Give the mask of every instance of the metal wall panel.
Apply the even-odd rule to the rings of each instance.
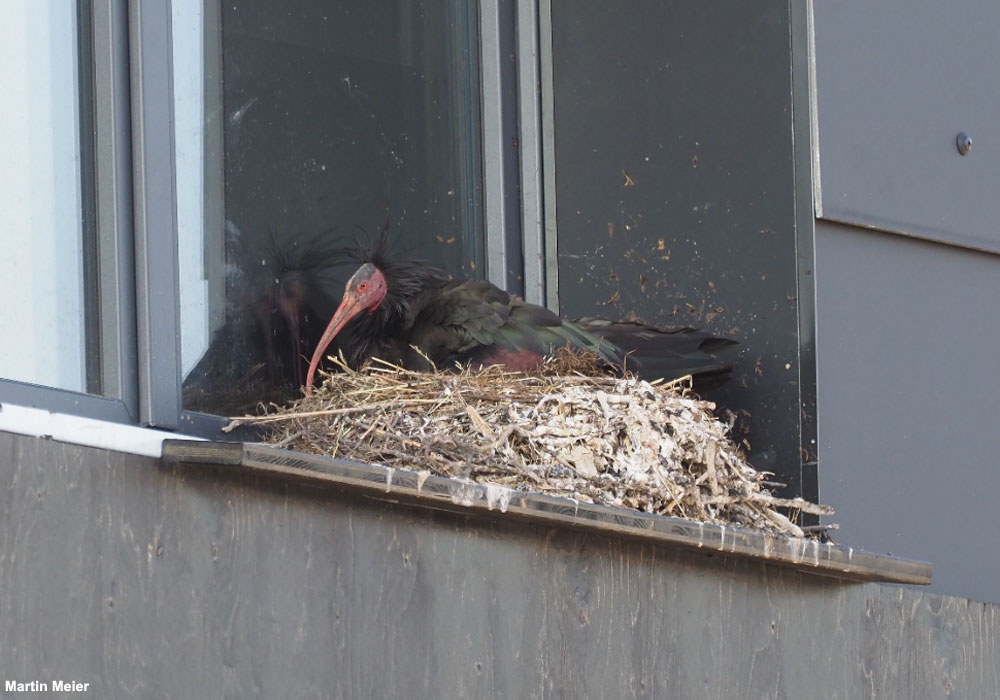
[[[693,325],[739,340],[735,376],[725,390],[709,396],[738,414],[737,440],[746,439],[754,466],[777,473],[793,492],[814,496],[812,406],[812,211],[807,109],[797,109],[796,89],[806,90],[805,76],[794,84],[792,32],[801,30],[787,2],[654,2],[619,4],[588,0],[552,0],[551,9],[553,111],[560,306],[564,316],[636,317],[659,326]],[[797,160],[796,146],[807,156],[804,165]]]
[[[820,215],[824,218],[992,251],[1000,251],[1000,199],[996,196],[1000,185],[1000,95],[995,72],[1000,64],[1000,5],[990,0],[961,0],[947,3],[934,0],[842,0],[815,3],[815,49],[820,185]],[[955,146],[958,132],[966,132],[973,139],[973,150],[964,158]]]
[[[1000,694],[1000,606],[887,586],[845,583],[738,559],[663,549],[646,542],[453,514],[246,476],[169,470],[154,460],[0,433],[0,667],[5,681],[65,679],[91,683],[85,697],[116,698],[652,698],[988,698]]]
[[[823,500],[838,509],[834,521],[842,525],[836,539],[865,549],[931,561],[934,565],[934,590],[1000,602],[1000,540],[996,532],[996,495],[1000,490],[996,443],[997,417],[1000,413],[1000,325],[996,307],[1000,285],[1000,257],[821,221],[817,231],[818,400],[820,493]]]

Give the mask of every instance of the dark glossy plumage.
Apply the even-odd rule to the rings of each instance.
[[[702,387],[726,378],[731,366],[714,358],[714,353],[735,341],[714,337],[690,328],[660,329],[635,323],[586,318],[573,322],[563,320],[548,309],[528,303],[484,280],[453,280],[444,272],[416,262],[398,262],[387,258],[383,242],[365,259],[384,275],[387,285],[384,299],[373,312],[361,312],[343,326],[335,340],[350,365],[356,367],[374,356],[413,369],[447,368],[459,364],[481,365],[504,364],[517,369],[530,369],[559,347],[566,346],[592,351],[611,364],[633,371],[647,379],[670,379],[691,374]]]
[[[308,358],[315,348],[327,320],[337,306],[345,275],[355,263],[348,248],[335,246],[322,236],[277,236],[263,230],[250,238],[232,229],[227,239],[227,265],[225,321],[213,334],[211,344],[183,381],[183,401],[186,410],[233,415],[250,411],[260,402],[284,402],[298,395],[304,382]]]

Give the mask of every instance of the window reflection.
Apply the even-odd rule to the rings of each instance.
[[[185,409],[230,414],[251,410],[258,401],[281,400],[296,394],[315,342],[340,299],[351,264],[341,249],[365,231],[372,236],[386,222],[399,239],[399,252],[432,261],[455,274],[477,276],[483,268],[476,6],[463,0],[397,0],[393,2],[302,0],[292,3],[240,0],[225,3],[173,0],[181,287]]]
[[[90,274],[85,285],[84,260],[94,252],[90,226],[85,226],[81,175],[88,160],[83,157],[85,143],[81,138],[81,85],[76,3],[9,0],[3,4],[3,21],[0,25],[0,69],[3,73],[3,106],[0,110],[0,231],[3,238],[3,253],[0,257],[0,294],[4,300],[0,315],[7,332],[0,346],[0,377],[75,391],[100,391],[98,370],[86,371],[99,366],[99,343],[91,342],[97,329],[87,315],[95,306],[96,280]]]

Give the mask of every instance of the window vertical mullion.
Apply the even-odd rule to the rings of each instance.
[[[97,237],[101,351],[101,375],[104,394],[121,398],[131,419],[138,421],[138,400],[135,313],[135,278],[133,226],[130,113],[128,20],[126,0],[95,0],[92,8],[94,139],[95,222]]]
[[[518,116],[521,216],[520,226],[522,234],[524,273],[524,298],[529,302],[544,305],[546,301],[545,256],[541,122],[539,43],[539,15],[538,0],[517,0],[516,29],[518,104]]]
[[[518,154],[518,121],[516,63],[509,59],[516,54],[516,11],[513,0],[480,0],[480,38],[482,99],[483,179],[483,200],[487,259],[487,279],[513,293],[523,294],[523,264],[521,230],[520,176]]]
[[[504,206],[506,185],[504,174],[504,146],[502,110],[502,54],[500,42],[500,0],[480,0],[480,33],[482,108],[483,169],[483,206],[485,223],[487,278],[499,286],[506,287],[507,245]]]
[[[558,243],[556,211],[555,160],[555,135],[553,93],[552,15],[551,0],[538,0],[538,28],[540,115],[540,130],[539,139],[541,147],[543,237],[545,268],[544,280],[546,305],[555,312],[559,313],[558,260]]]
[[[225,232],[225,192],[224,188],[225,154],[224,120],[220,117],[225,113],[223,83],[223,60],[224,42],[222,32],[222,8],[219,2],[205,2],[204,6],[203,25],[204,33],[202,50],[204,74],[203,93],[205,115],[203,141],[205,207],[203,224],[206,231]],[[222,327],[226,320],[226,264],[225,235],[205,235],[204,240],[204,265],[208,286],[207,296],[209,305],[208,326],[210,334]]]
[[[95,23],[92,3],[82,0],[76,0],[76,25],[78,49],[78,74],[80,158],[81,216],[83,280],[98,280],[100,273],[100,238],[97,234],[96,190],[97,180],[96,149],[96,124],[99,116],[96,112],[96,66]],[[104,366],[112,363],[113,358],[107,357],[104,345],[105,335],[101,320],[101,285],[90,285],[85,282],[83,304],[85,335],[85,392],[93,394],[105,394],[114,387],[106,386]]]
[[[170,0],[129,0],[129,11],[134,202],[140,422],[169,429],[177,427],[181,410],[179,308],[174,146],[173,141],[173,106],[170,13]]]

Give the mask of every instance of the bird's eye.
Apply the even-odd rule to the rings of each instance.
[[[366,290],[368,286],[368,282],[361,282],[358,287],[358,290],[362,292]]]

